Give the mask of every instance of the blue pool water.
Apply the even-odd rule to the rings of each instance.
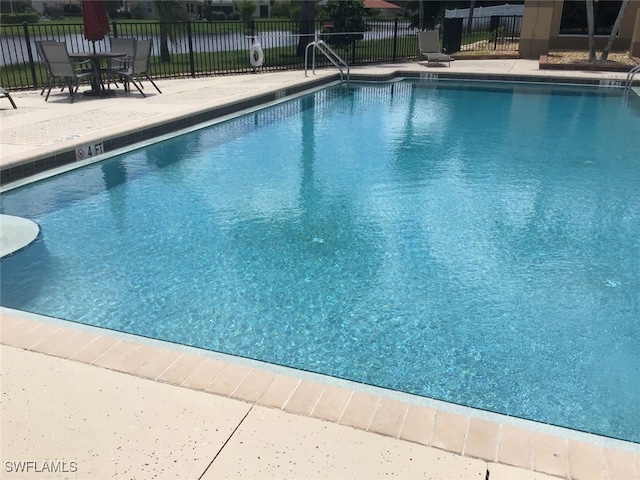
[[[42,237],[30,247],[2,261],[1,303],[5,306],[279,364],[456,403],[640,443],[640,117],[637,97],[626,102],[615,90],[534,85],[404,81],[393,84],[355,84],[349,89],[328,89],[2,194],[2,212],[31,218],[42,227]]]

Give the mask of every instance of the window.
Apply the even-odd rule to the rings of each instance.
[[[188,14],[194,14],[195,12],[195,5],[192,3],[186,3],[186,10]]]
[[[559,31],[560,35],[588,35],[588,30],[586,8],[586,3],[584,0],[580,1],[573,1],[565,0],[563,7],[560,29]],[[614,23],[623,1],[618,0],[606,1],[601,0],[594,2],[594,27],[596,35],[610,35]]]
[[[149,1],[147,3],[146,1],[147,13],[153,13],[153,3]]]

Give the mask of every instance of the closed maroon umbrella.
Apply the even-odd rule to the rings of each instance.
[[[108,34],[110,30],[108,18],[105,5],[103,0],[82,0],[82,7],[84,34],[85,38],[93,42],[94,52],[95,50],[95,41],[103,39],[106,34]]]

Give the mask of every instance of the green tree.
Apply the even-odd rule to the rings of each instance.
[[[18,0],[20,1],[15,2],[15,8],[17,13],[29,13],[37,11],[33,8],[31,1],[22,0]]]
[[[104,3],[109,16],[112,17],[117,13],[118,9],[122,7],[123,6],[122,1],[123,0],[105,0]]]
[[[145,8],[141,2],[136,2],[128,6],[129,12],[130,14],[132,19],[142,19],[144,18]]]
[[[332,21],[333,25],[330,32],[335,34],[345,32],[343,35],[332,35],[328,37],[327,43],[336,47],[342,47],[364,38],[363,32],[367,30],[368,26],[364,20],[365,14],[364,5],[362,0],[328,0],[320,19],[323,21]]]
[[[212,22],[214,17],[213,11],[212,0],[204,0],[203,15],[204,19],[209,22]]]
[[[187,20],[187,16],[185,6],[178,0],[155,0],[154,5],[160,27],[160,60],[163,62],[170,62],[171,60],[168,45],[170,39],[173,45],[177,44],[178,35],[182,29],[182,25],[178,22],[183,22]]]
[[[63,8],[59,5],[55,4],[45,8],[44,13],[49,19],[54,20],[58,20],[63,18],[64,17],[64,13]]]
[[[289,0],[281,0],[279,1],[272,2],[271,10],[271,14],[272,18],[287,18],[293,21],[299,21],[300,19],[301,8],[298,1],[294,3]]]
[[[240,15],[241,20],[246,24],[249,24],[253,18],[256,8],[256,3],[251,0],[244,0],[236,4],[236,8]]]
[[[411,12],[410,16],[411,20],[411,26],[421,29],[431,29],[441,22],[444,17],[444,13],[445,9],[462,8],[469,8],[477,6],[475,1],[449,1],[427,0],[409,0],[407,1],[399,1],[393,2],[405,8],[405,10]],[[474,13],[470,11],[471,17]]]

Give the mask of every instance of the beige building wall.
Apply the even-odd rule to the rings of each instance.
[[[559,32],[564,1],[542,0],[525,0],[520,45],[520,57],[525,58],[536,59],[550,50],[573,49],[588,49],[588,35],[560,35]],[[614,41],[613,50],[626,51],[631,50],[633,35],[640,35],[637,17],[640,12],[640,0],[630,0],[617,37]],[[608,40],[608,36],[596,36],[596,49],[602,49]]]
[[[537,59],[540,55],[548,53],[549,48],[549,39],[552,34],[552,26],[554,15],[554,10],[557,3],[563,3],[550,0],[526,0],[524,6],[522,26],[521,31],[519,53],[522,58]]]

